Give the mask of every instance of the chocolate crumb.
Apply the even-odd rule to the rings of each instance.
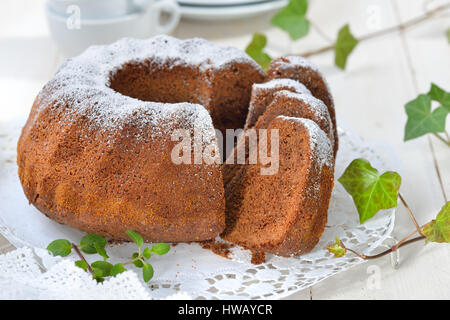
[[[230,259],[232,258],[228,255],[232,252],[229,250],[235,246],[232,244],[220,242],[216,242],[215,240],[207,240],[199,243],[203,249],[211,250],[214,253],[225,258]]]
[[[265,252],[257,251],[252,250],[251,253],[252,254],[251,263],[257,265],[265,262],[266,258]]]

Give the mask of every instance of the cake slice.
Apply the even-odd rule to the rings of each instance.
[[[222,236],[225,240],[241,245],[254,251],[274,253],[283,256],[289,256],[303,254],[312,250],[317,243],[326,226],[328,206],[334,181],[334,164],[333,149],[330,141],[327,136],[314,121],[302,118],[279,116],[270,122],[268,132],[273,134],[274,130],[278,130],[279,138],[279,169],[277,173],[272,175],[261,175],[260,169],[267,166],[260,164],[243,166],[236,175],[225,188],[226,208],[226,227]],[[272,146],[268,145],[269,153]]]
[[[272,102],[275,93],[282,90],[286,90],[299,93],[311,94],[309,90],[301,83],[295,80],[286,78],[284,79],[274,79],[264,83],[253,84],[252,89],[250,102],[249,107],[244,129],[252,128],[256,123],[258,119],[265,111],[267,106]]]
[[[285,90],[275,92],[272,102],[267,107],[265,111],[258,119],[255,125],[256,129],[268,127],[270,122],[279,115],[309,119],[317,123],[320,128],[326,133],[331,142],[335,143],[334,130],[332,122],[326,105],[320,100],[308,94],[298,93]]]
[[[336,139],[334,146],[334,153],[336,154],[338,147],[336,121],[336,117],[333,99],[330,90],[326,81],[319,70],[317,66],[307,59],[299,56],[284,56],[273,60],[270,64],[269,68],[267,71],[266,81],[270,81],[274,79],[286,78],[295,80],[301,83],[311,92],[313,96],[323,101],[327,107],[334,127],[334,135]]]

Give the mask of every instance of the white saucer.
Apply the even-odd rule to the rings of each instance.
[[[278,0],[179,0],[177,1],[180,5],[199,6],[207,7],[216,6],[222,6],[243,5],[252,4],[260,2],[260,3],[265,2],[273,2]]]
[[[258,3],[248,3],[249,0],[246,0],[247,4],[227,6],[217,7],[219,6],[192,6],[184,5],[180,2],[181,13],[183,18],[194,20],[214,21],[221,20],[241,19],[259,15],[266,12],[279,9],[287,5],[288,1],[286,0],[280,0]],[[202,1],[196,0],[194,0],[200,2]],[[231,0],[236,1],[238,0]]]

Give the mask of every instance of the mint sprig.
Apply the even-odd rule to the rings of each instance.
[[[75,265],[83,270],[91,273],[93,278],[98,282],[103,282],[106,277],[115,276],[127,270],[125,266],[131,264],[143,269],[142,273],[144,281],[147,282],[154,276],[154,269],[146,260],[150,258],[152,253],[163,255],[170,251],[170,245],[165,243],[159,243],[154,245],[150,248],[142,248],[144,241],[141,235],[132,230],[126,230],[126,234],[138,246],[138,252],[133,253],[130,260],[122,263],[118,263],[114,265],[107,261],[109,257],[105,249],[106,241],[104,237],[94,234],[88,234],[82,238],[79,245],[77,245],[65,239],[59,239],[52,242],[48,245],[47,250],[54,255],[64,257],[69,255],[73,248],[81,260],[75,261]],[[83,252],[89,254],[99,254],[104,260],[99,260],[89,264],[81,253]]]
[[[58,256],[64,257],[69,255],[70,254],[72,249],[72,245],[71,242],[65,239],[57,239],[59,240],[55,240],[52,242],[47,246],[47,250],[51,252],[53,255]]]
[[[277,13],[271,20],[271,24],[278,27],[287,32],[292,40],[296,40],[303,37],[307,35],[309,31],[309,22],[306,17],[308,6],[307,0],[290,0],[288,4]]]

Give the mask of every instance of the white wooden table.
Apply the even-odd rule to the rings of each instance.
[[[336,101],[337,120],[343,119],[352,125],[365,140],[384,140],[394,147],[401,162],[402,187],[401,191],[421,224],[433,218],[450,195],[450,149],[433,137],[424,137],[405,143],[402,138],[406,117],[403,104],[429,89],[431,81],[450,91],[450,47],[444,35],[444,30],[450,27],[449,13],[443,17],[437,17],[403,33],[395,33],[360,43],[350,58],[345,73],[333,66],[333,54],[329,52],[311,58],[321,67],[329,82]],[[4,123],[28,113],[34,98],[44,83],[50,79],[63,58],[49,37],[41,0],[1,0],[0,5],[0,130]],[[443,245],[417,243],[401,250],[401,267],[397,270],[392,269],[388,256],[359,266],[328,279],[315,286],[292,295],[290,299],[435,299],[450,298],[450,245]],[[338,29],[348,21],[354,34],[360,35],[400,23],[424,12],[423,0],[314,0],[310,6],[308,16],[330,37],[334,39]],[[196,36],[203,37],[219,43],[245,48],[254,31],[266,33],[269,39],[268,51],[274,56],[286,53],[298,53],[324,46],[328,42],[313,29],[307,37],[293,44],[284,32],[272,27],[269,22],[272,13],[248,20],[208,24],[183,20],[173,35],[182,38]],[[394,235],[398,238],[415,228],[401,204],[397,213]],[[14,248],[0,235],[0,252],[5,252]],[[372,280],[380,278],[379,285],[374,286]]]

